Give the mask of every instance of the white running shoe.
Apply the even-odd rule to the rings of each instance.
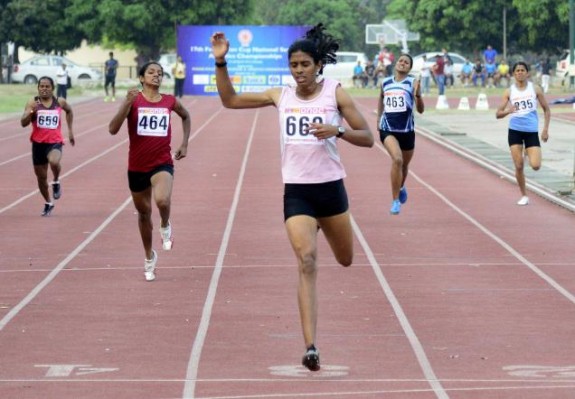
[[[522,196],[520,200],[517,203],[517,205],[524,206],[529,204],[529,198],[526,196]]]
[[[171,224],[170,222],[166,228],[164,228],[160,227],[160,231],[162,242],[163,251],[164,250],[171,250],[173,245],[172,231]]]
[[[157,260],[157,254],[155,250],[152,250],[152,259],[145,259],[145,263],[144,267],[145,271],[145,277],[146,281],[151,281],[155,280],[155,271]]]

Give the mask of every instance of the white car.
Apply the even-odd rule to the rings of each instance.
[[[426,63],[430,68],[435,64],[436,56],[443,53],[440,51],[435,52],[429,52],[417,55],[418,56],[413,57],[413,65],[412,69],[410,73],[415,76],[419,76],[421,69],[423,65],[423,55],[426,55],[427,58]],[[451,52],[447,52],[453,63],[453,76],[456,77],[460,74],[463,66],[466,60],[465,57],[457,53]]]
[[[341,51],[336,53],[337,60],[337,64],[329,64],[324,67],[323,73],[323,77],[335,79],[341,82],[343,86],[348,87],[353,86],[353,71],[359,60],[364,68],[367,63],[368,59],[364,52],[349,52]]]
[[[14,64],[11,76],[12,82],[16,83],[37,84],[39,78],[45,76],[52,77],[55,81],[58,68],[62,63],[66,63],[66,68],[71,79],[72,86],[83,81],[96,81],[101,80],[102,76],[101,72],[95,69],[79,65],[62,56],[50,55],[37,55],[19,64]]]
[[[564,50],[556,64],[556,76],[562,78],[566,76],[570,69],[570,50],[566,49],[567,50]],[[571,64],[571,68],[573,68],[573,64]]]

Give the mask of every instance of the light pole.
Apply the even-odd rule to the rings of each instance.
[[[507,60],[507,46],[506,33],[507,29],[506,12],[506,8],[504,5],[503,12],[503,59]],[[569,0],[571,1],[573,0]]]

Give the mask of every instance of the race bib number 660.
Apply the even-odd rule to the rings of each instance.
[[[150,136],[163,137],[167,136],[170,122],[170,111],[166,108],[150,108],[142,107],[138,109],[138,115],[137,134],[143,136]]]

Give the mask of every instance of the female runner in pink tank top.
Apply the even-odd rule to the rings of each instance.
[[[225,57],[229,49],[229,42],[221,31],[211,36],[212,51],[216,61],[216,85],[224,107],[237,109],[275,106],[279,112],[282,159],[282,173],[284,185],[284,217],[287,234],[297,259],[299,279],[297,294],[304,341],[306,350],[301,363],[311,371],[320,370],[319,353],[316,346],[316,327],[318,315],[316,284],[318,269],[316,260],[318,230],[322,230],[338,262],[345,267],[351,265],[353,258],[353,238],[347,196],[343,182],[345,174],[337,149],[337,141],[345,141],[356,146],[371,147],[374,143],[374,138],[366,121],[354,104],[352,99],[339,83],[325,79],[318,80],[326,63],[336,63],[335,53],[339,46],[332,36],[325,33],[323,25],[319,24],[306,33],[304,38],[293,43],[288,50],[289,67],[297,86],[272,88],[259,93],[236,93],[230,81]],[[344,127],[341,116],[345,119],[350,127]]]

